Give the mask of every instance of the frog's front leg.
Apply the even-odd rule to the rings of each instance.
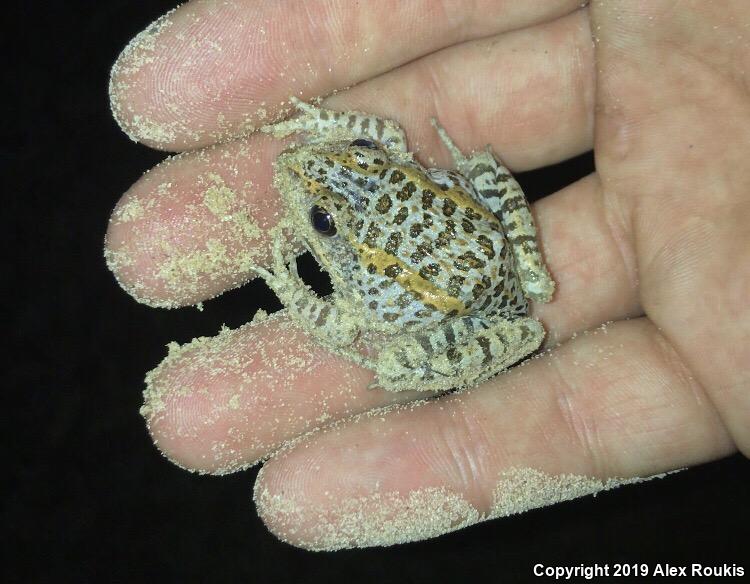
[[[312,289],[303,282],[297,273],[295,259],[286,257],[284,250],[285,237],[282,228],[274,235],[273,248],[273,272],[257,266],[254,270],[262,277],[277,296],[293,320],[309,333],[325,344],[335,348],[350,347],[360,333],[359,328],[342,314],[338,306],[331,300],[318,297]],[[360,363],[361,359],[355,352],[341,351]]]
[[[281,277],[275,273],[264,278],[274,291],[292,319],[310,334],[318,339],[321,343],[335,348],[348,347],[355,341],[359,333],[359,328],[344,316],[334,302],[319,297],[304,282],[288,273]]]
[[[271,125],[262,127],[262,131],[273,135],[279,138],[298,133],[303,133],[309,142],[330,142],[338,140],[353,140],[359,138],[366,138],[377,142],[390,149],[407,152],[405,132],[393,121],[359,112],[340,112],[314,106],[291,96],[290,100],[300,112],[297,117]]]
[[[515,260],[517,273],[526,297],[539,302],[549,302],[556,287],[548,271],[538,245],[536,228],[528,203],[520,186],[510,172],[492,153],[488,147],[486,151],[477,153],[468,158],[463,155],[443,128],[433,118],[433,123],[441,139],[451,154],[459,170],[472,184],[487,206],[500,221],[504,230]]]
[[[499,316],[488,318],[466,316],[444,324],[437,330],[427,333],[416,333],[385,347],[379,354],[374,366],[377,377],[370,387],[381,387],[391,391],[414,390],[445,390],[480,382],[509,367],[538,348],[544,337],[544,329],[538,320],[527,317],[508,319]]]

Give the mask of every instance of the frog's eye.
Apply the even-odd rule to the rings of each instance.
[[[311,207],[309,216],[312,227],[319,233],[326,236],[332,236],[336,234],[336,228],[334,220],[331,214],[325,209],[316,205]]]
[[[378,147],[376,143],[370,140],[362,138],[358,138],[351,142],[350,146],[359,146],[371,149],[377,149]]]

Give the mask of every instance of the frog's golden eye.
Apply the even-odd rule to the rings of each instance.
[[[350,143],[350,146],[359,146],[371,149],[377,149],[378,147],[376,143],[370,140],[362,138],[358,138],[360,139],[356,139]]]
[[[328,237],[335,235],[337,231],[333,217],[327,210],[317,205],[313,205],[310,210],[309,216],[312,227],[319,233]]]

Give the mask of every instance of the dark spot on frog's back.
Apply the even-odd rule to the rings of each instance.
[[[440,232],[435,240],[435,247],[440,248],[448,246],[451,242],[456,236],[456,231],[455,229],[456,225],[454,221],[449,219],[444,222],[444,230]]]
[[[413,182],[409,181],[403,187],[403,188],[398,191],[396,195],[399,200],[405,201],[411,198],[412,194],[416,191],[416,187]]]
[[[386,213],[392,207],[392,202],[389,195],[383,194],[378,200],[376,204],[376,210],[380,213]]]
[[[440,274],[440,267],[437,263],[432,263],[422,267],[419,272],[420,277],[424,279],[429,281],[433,281],[436,276]]]
[[[403,235],[399,232],[395,232],[390,234],[386,243],[384,250],[388,253],[392,255],[396,255],[401,244],[403,239]]]
[[[408,216],[408,209],[405,207],[400,207],[393,220],[393,223],[399,225],[405,221]]]
[[[369,226],[363,243],[368,246],[372,248],[376,247],[377,243],[377,239],[381,236],[382,231],[376,224],[372,223]]]
[[[384,269],[384,273],[387,277],[392,278],[396,278],[403,271],[401,267],[395,264],[393,264],[388,266]]]
[[[424,258],[432,254],[433,250],[432,245],[428,242],[423,242],[418,244],[415,251],[411,253],[410,258],[411,262],[415,265],[421,263]]]
[[[488,259],[494,258],[495,252],[493,244],[491,240],[486,236],[481,234],[477,236],[476,240],[482,251]]]
[[[407,308],[413,301],[413,295],[407,292],[403,292],[397,297],[396,302],[397,306],[402,309]]]
[[[445,198],[443,205],[443,214],[449,217],[453,215],[457,207],[456,203],[450,198]]]
[[[471,269],[482,269],[486,266],[486,262],[477,257],[471,250],[456,257],[454,261],[454,266],[461,271],[468,271]]]
[[[428,189],[425,189],[422,194],[422,209],[426,210],[432,207],[433,202],[435,198],[434,192]]]
[[[394,169],[390,176],[389,181],[391,184],[397,184],[401,182],[406,178],[405,174],[401,171],[397,169]]]
[[[455,275],[450,277],[448,282],[447,291],[450,296],[457,297],[459,296],[461,287],[465,280],[465,276]]]

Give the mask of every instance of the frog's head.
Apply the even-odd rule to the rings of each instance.
[[[301,145],[280,156],[277,162],[277,184],[298,231],[295,235],[303,240],[322,268],[328,272],[334,282],[351,281],[355,271],[360,269],[361,261],[358,240],[373,211],[370,207],[376,204],[377,194],[380,189],[381,173],[389,167],[388,154],[371,140],[359,139],[346,142]]]
[[[367,205],[367,199],[379,190],[382,179],[381,175],[389,166],[388,154],[374,142],[366,139],[358,139],[353,141],[303,145],[296,148],[290,153],[280,158],[282,166],[294,175],[305,191],[313,196],[324,191],[344,200],[357,211],[362,211]]]

